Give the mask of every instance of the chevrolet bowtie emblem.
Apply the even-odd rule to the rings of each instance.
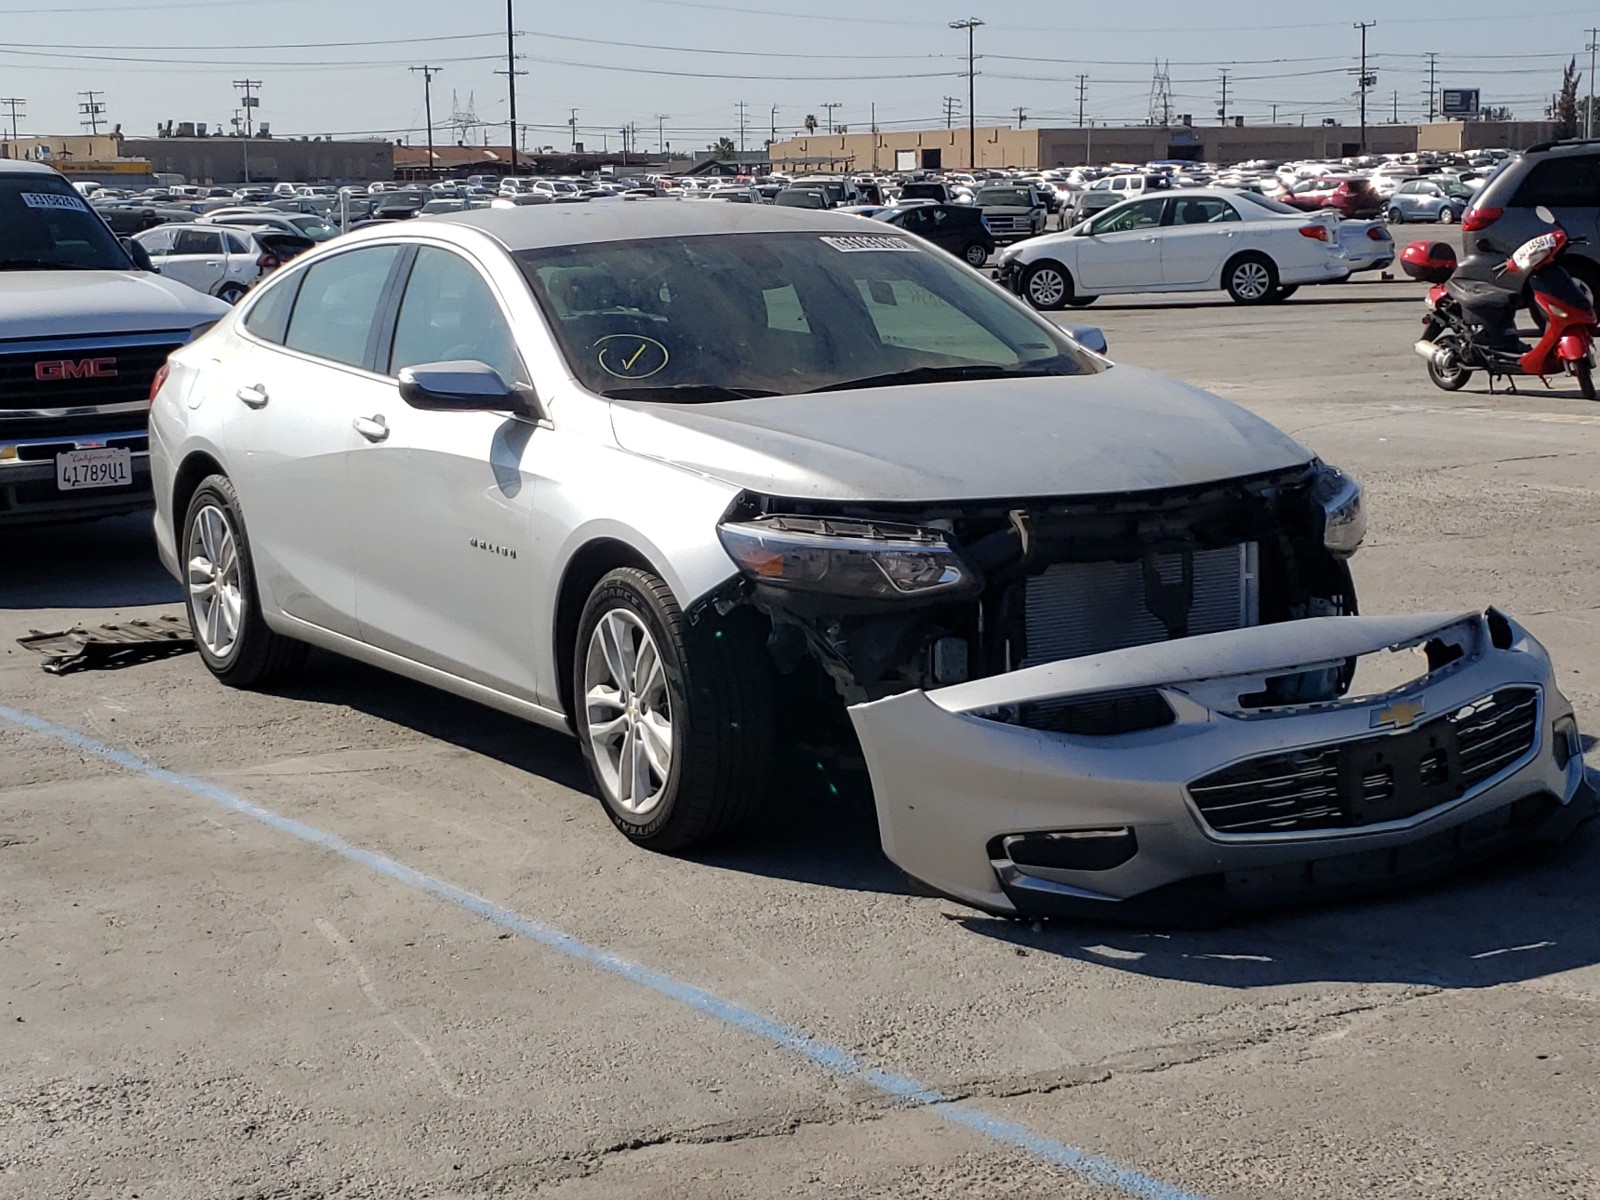
[[[1421,698],[1396,701],[1385,708],[1374,710],[1371,715],[1370,724],[1372,728],[1392,727],[1402,729],[1411,726],[1424,713],[1425,701]]]

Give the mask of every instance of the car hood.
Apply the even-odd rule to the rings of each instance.
[[[0,273],[0,340],[62,336],[187,330],[199,324],[216,320],[231,310],[227,305],[174,280],[136,271],[44,271],[14,270]]]
[[[762,493],[796,498],[930,501],[1103,494],[1177,487],[1265,473],[1307,463],[1312,453],[1259,417],[1204,391],[1138,368],[1120,366],[1092,375],[877,388],[693,405],[616,401],[612,405],[614,433],[623,448]]]

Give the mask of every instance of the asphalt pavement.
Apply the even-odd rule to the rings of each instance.
[[[681,860],[631,849],[589,795],[574,744],[496,713],[322,654],[302,682],[271,695],[222,690],[193,657],[52,678],[13,639],[30,631],[176,611],[177,588],[157,569],[144,520],[0,534],[0,1196],[36,1200],[150,1197],[814,1197],[1511,1198],[1600,1197],[1600,930],[1600,838],[1593,823],[1556,851],[1522,853],[1436,887],[1376,901],[1268,914],[1203,933],[1007,923],[911,893],[880,853],[868,800],[849,788],[786,800],[742,844]],[[1114,359],[1179,375],[1260,412],[1369,485],[1371,533],[1354,569],[1365,612],[1506,608],[1548,644],[1585,728],[1600,731],[1599,406],[1536,383],[1515,396],[1435,391],[1414,354],[1422,289],[1405,281],[1306,288],[1285,305],[1245,310],[1216,296],[1105,301],[1068,317],[1104,326]]]

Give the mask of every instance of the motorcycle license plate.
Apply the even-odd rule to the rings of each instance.
[[[100,448],[67,452],[56,455],[56,474],[58,490],[66,491],[105,487],[127,486],[132,483],[131,450],[124,448]]]

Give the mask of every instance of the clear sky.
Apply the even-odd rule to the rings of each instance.
[[[568,146],[571,110],[576,108],[579,140],[617,147],[620,126],[636,124],[640,149],[654,149],[659,135],[681,150],[739,134],[738,101],[747,102],[748,145],[759,146],[773,124],[781,138],[812,115],[865,130],[875,101],[878,123],[891,128],[943,123],[946,95],[965,103],[966,36],[947,22],[976,15],[978,119],[1014,123],[1020,105],[1029,124],[1074,124],[1078,116],[1077,75],[1086,74],[1084,115],[1097,122],[1142,122],[1149,114],[1155,61],[1167,62],[1173,111],[1214,123],[1224,67],[1229,70],[1229,112],[1251,121],[1316,122],[1331,116],[1353,124],[1358,19],[1378,22],[1366,37],[1376,84],[1369,95],[1369,121],[1416,120],[1427,112],[1427,52],[1437,52],[1440,87],[1480,86],[1485,104],[1508,105],[1521,118],[1540,118],[1567,56],[1576,54],[1587,77],[1590,10],[1559,8],[1518,16],[1505,0],[1453,0],[1451,4],[1359,7],[1255,0],[1138,0],[1126,6],[990,0],[947,11],[919,0],[581,0],[557,4],[517,0],[518,113],[531,145]],[[410,66],[435,64],[434,113],[438,141],[455,140],[447,120],[470,101],[494,141],[505,139],[505,2],[497,0],[0,0],[0,97],[26,98],[22,132],[78,132],[80,91],[100,90],[108,119],[130,135],[151,136],[161,120],[228,122],[238,110],[234,79],[261,80],[259,117],[278,135],[371,134],[423,140],[423,83]]]

